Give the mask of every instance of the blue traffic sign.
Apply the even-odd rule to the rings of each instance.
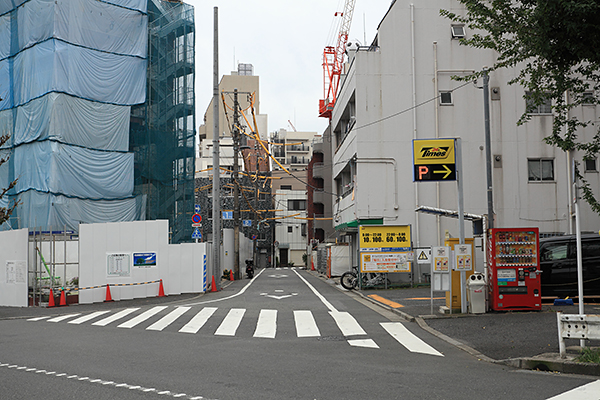
[[[252,220],[243,220],[242,226],[247,227],[251,227],[252,225]]]
[[[200,223],[202,220],[202,216],[199,214],[194,214],[192,217],[192,222],[195,224]]]
[[[199,229],[197,228],[195,228],[192,234],[192,239],[202,239],[202,235]]]
[[[232,220],[233,218],[233,211],[223,211],[222,214],[222,219],[227,220]]]
[[[195,207],[195,213],[197,214],[201,212],[201,206],[198,204],[196,204]]]

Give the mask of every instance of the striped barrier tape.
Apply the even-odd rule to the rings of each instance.
[[[102,288],[109,286],[133,286],[150,284],[163,282],[161,278],[160,280],[149,281],[145,282],[133,283],[111,284],[107,284],[94,286],[85,287],[67,288],[61,288],[60,290],[67,292],[84,290]]]

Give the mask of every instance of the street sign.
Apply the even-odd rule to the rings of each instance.
[[[417,182],[422,181],[456,181],[455,139],[415,139],[413,142],[413,181]]]
[[[410,226],[394,226],[364,225],[359,227],[360,272],[411,272],[411,262],[414,257],[411,247],[411,243]]]
[[[192,239],[202,239],[202,235],[199,229],[197,228],[195,228],[192,234]]]
[[[201,215],[196,213],[192,217],[192,222],[195,224],[197,224],[201,222],[202,221],[202,217]]]
[[[360,238],[360,251],[379,251],[384,252],[395,251],[406,252],[410,251],[411,243],[410,226],[394,226],[362,225],[359,232]]]
[[[197,214],[201,212],[201,206],[198,204],[196,204],[195,207],[195,213]]]
[[[202,223],[194,223],[193,222],[192,227],[202,227]]]
[[[252,240],[256,240],[257,239],[257,235],[252,235]]]
[[[455,264],[455,270],[460,271],[470,271],[472,268],[472,248],[470,244],[459,244],[455,246],[455,255],[456,259]]]
[[[417,250],[416,251],[417,259],[417,263],[420,264],[428,264],[430,263],[431,253],[431,249],[419,249]]]
[[[252,225],[252,220],[243,220],[242,225],[242,226],[247,227],[251,227]]]
[[[223,211],[222,214],[222,219],[227,220],[232,220],[233,218],[233,211]]]

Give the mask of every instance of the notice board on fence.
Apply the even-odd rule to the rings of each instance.
[[[413,256],[411,245],[410,225],[391,226],[377,225],[365,225],[359,227],[360,272],[364,273],[368,272],[377,273],[404,272],[410,272]]]

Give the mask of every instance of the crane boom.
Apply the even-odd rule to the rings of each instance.
[[[331,119],[331,113],[335,104],[340,81],[345,51],[345,47],[347,42],[353,15],[356,0],[346,0],[343,12],[335,14],[342,18],[335,48],[332,46],[326,46],[323,53],[324,99],[319,101],[319,116]]]

